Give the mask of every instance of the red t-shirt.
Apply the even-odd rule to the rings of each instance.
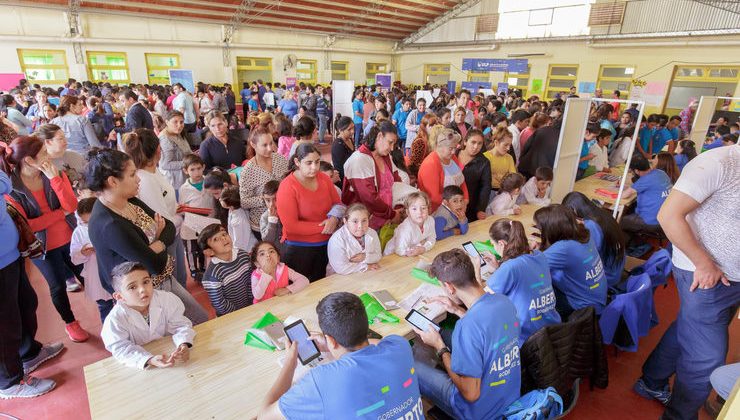
[[[281,182],[276,195],[277,211],[283,227],[283,240],[308,243],[318,243],[328,241],[331,235],[322,234],[323,226],[318,225],[327,219],[327,214],[335,204],[340,204],[339,196],[335,187],[328,176],[320,171],[317,175],[318,185],[316,191],[307,190],[295,177],[293,172]]]

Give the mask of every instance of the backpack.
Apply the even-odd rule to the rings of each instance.
[[[507,408],[503,414],[503,419],[510,420],[543,420],[556,418],[562,414],[563,410],[563,403],[561,398],[553,387],[546,388],[548,389],[531,391],[521,397]]]

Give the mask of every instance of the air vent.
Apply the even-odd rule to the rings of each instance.
[[[613,3],[600,3],[592,4],[591,7],[589,17],[589,26],[621,24],[623,19],[626,3],[624,2],[617,2]]]
[[[476,33],[495,33],[497,30],[499,18],[499,14],[488,14],[478,16],[476,20]]]

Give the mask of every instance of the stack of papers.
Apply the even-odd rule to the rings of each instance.
[[[425,303],[424,300],[435,296],[445,296],[444,292],[441,287],[435,286],[431,284],[425,283],[416,289],[398,304],[401,308],[407,311],[414,309],[430,319],[434,320],[439,317],[446,315],[446,310],[441,304],[435,303]]]

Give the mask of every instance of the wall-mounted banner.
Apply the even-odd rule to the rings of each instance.
[[[447,84],[447,89],[448,93],[452,94],[455,93],[456,89],[456,81],[452,80],[449,80]]]
[[[528,73],[528,59],[502,59],[470,58],[463,58],[462,63],[462,70],[466,71],[489,72],[494,71],[499,72],[503,72]]]
[[[171,85],[178,83],[182,84],[185,89],[191,93],[195,93],[195,87],[192,70],[174,69],[169,69],[168,71]]]
[[[479,89],[492,89],[492,82],[473,82],[465,81],[461,83],[461,89],[466,89],[471,92],[471,94],[475,95]]]
[[[375,75],[375,83],[378,87],[379,90],[384,91],[388,91],[392,84],[392,75],[390,74],[383,74],[379,73]]]
[[[497,85],[497,94],[503,93],[507,95],[509,87],[508,83],[503,83],[499,82]]]

